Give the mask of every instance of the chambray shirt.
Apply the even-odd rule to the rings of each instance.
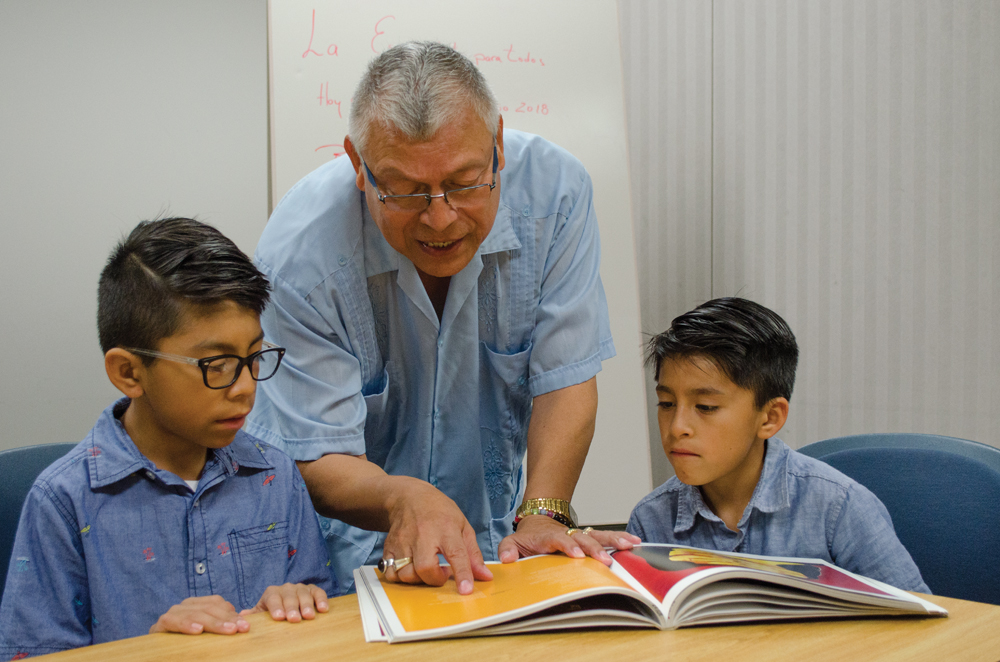
[[[129,401],[124,399],[106,409],[87,438],[39,475],[26,499],[15,540],[0,613],[0,659],[36,655],[145,634],[161,615],[188,597],[221,595],[238,610],[254,607],[267,586],[289,582],[315,583],[331,595],[338,594],[312,504],[295,464],[278,450],[239,431],[230,446],[212,451],[194,494],[181,478],[154,465],[140,453],[115,415],[122,415]]]
[[[315,460],[327,453],[363,454],[390,474],[411,476],[430,482],[457,503],[475,530],[485,559],[495,559],[498,542],[512,531],[513,514],[524,488],[522,465],[533,396],[587,381],[599,372],[602,360],[614,355],[605,297],[599,274],[599,240],[589,175],[574,156],[536,136],[507,129],[504,134],[506,166],[499,174],[500,203],[495,223],[470,263],[451,279],[442,319],[438,318],[412,262],[391,248],[373,221],[349,158],[329,161],[295,185],[276,208],[257,247],[255,261],[275,288],[261,322],[269,340],[288,348],[281,371],[261,385],[246,429],[300,460]],[[357,529],[332,519],[321,521],[342,586],[352,586],[351,569],[381,557],[384,535]]]
[[[767,440],[763,470],[754,493],[738,524],[738,531],[731,531],[704,501],[699,488],[681,483],[675,475],[639,502],[632,513],[627,529],[645,542],[677,544],[707,549],[763,555],[819,558],[855,573],[881,581],[905,590],[930,593],[910,555],[897,538],[888,512],[879,499],[866,488],[823,462],[794,451],[777,438]]]

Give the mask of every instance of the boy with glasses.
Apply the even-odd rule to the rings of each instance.
[[[231,241],[213,228],[189,219],[173,218],[140,223],[114,251],[102,273],[99,286],[98,325],[108,378],[126,397],[107,408],[85,441],[39,475],[24,504],[0,612],[0,658],[13,659],[154,632],[235,634],[250,629],[242,615],[267,609],[275,620],[301,621],[327,609],[327,594],[337,592],[313,507],[295,464],[281,452],[239,430],[254,404],[256,382],[273,376],[285,350],[264,341],[259,318],[269,299],[269,282]]]

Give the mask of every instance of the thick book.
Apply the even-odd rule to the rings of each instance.
[[[453,579],[441,587],[384,582],[374,566],[365,566],[354,571],[366,641],[403,642],[446,637],[515,634],[560,629],[607,627],[666,628],[790,619],[849,618],[872,616],[947,616],[946,610],[922,598],[877,581],[842,570],[822,560],[726,553],[672,545],[642,544],[629,551],[615,551],[611,568],[591,558],[575,559],[560,555],[531,556],[510,564],[490,564],[494,581],[475,583],[472,595],[458,595]]]

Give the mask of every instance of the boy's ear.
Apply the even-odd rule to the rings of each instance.
[[[757,433],[760,438],[767,439],[776,435],[782,428],[786,422],[789,410],[789,401],[783,397],[776,397],[764,405],[763,412],[766,417]]]
[[[144,391],[142,381],[145,371],[141,360],[133,354],[121,348],[114,348],[105,353],[105,366],[108,377],[114,386],[129,398],[135,399],[143,395]]]

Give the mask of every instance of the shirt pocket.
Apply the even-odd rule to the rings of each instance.
[[[230,532],[228,535],[229,545],[235,566],[240,609],[248,609],[254,607],[267,587],[285,583],[288,560],[295,550],[289,548],[288,520]]]
[[[396,417],[394,411],[395,407],[390,401],[390,388],[394,386],[395,378],[391,376],[393,366],[391,361],[386,361],[380,379],[372,384],[368,394],[362,392],[366,408],[366,418],[364,432],[365,437],[367,458],[378,466],[383,467],[395,436]]]
[[[483,455],[483,469],[492,518],[505,518],[514,506],[517,493],[521,466],[526,448],[527,429],[531,411],[532,400],[527,383],[531,346],[512,354],[503,354],[493,351],[485,343],[481,343],[480,369],[480,437]]]

